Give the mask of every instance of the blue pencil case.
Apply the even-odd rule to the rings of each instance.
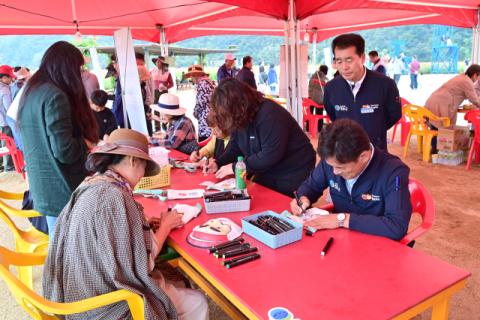
[[[302,239],[303,230],[303,226],[296,222],[282,216],[272,211],[266,211],[260,213],[242,218],[242,227],[244,232],[270,247],[274,249],[284,246],[291,243]],[[250,220],[256,220],[259,215],[269,215],[274,216],[286,222],[294,227],[295,229],[282,233],[275,235],[273,235],[253,225],[248,222]]]

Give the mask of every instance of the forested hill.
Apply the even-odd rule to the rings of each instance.
[[[366,39],[366,51],[376,50],[382,55],[387,54],[390,40],[406,40],[406,56],[417,55],[420,62],[428,62],[431,58],[433,25],[414,25],[410,26],[392,27],[357,32]],[[172,45],[182,47],[212,49],[225,49],[231,45],[237,45],[240,51],[235,55],[240,58],[246,55],[252,56],[255,63],[263,59],[267,64],[272,63],[277,65],[279,61],[279,46],[284,44],[284,38],[272,36],[209,36],[183,41]],[[13,66],[25,66],[31,69],[37,68],[46,49],[55,42],[61,40],[72,41],[73,35],[71,36],[0,36],[0,52],[3,63]],[[459,60],[463,61],[466,57],[470,57],[472,49],[472,31],[468,29],[455,28],[454,35],[452,40],[453,44],[461,46]],[[332,38],[317,44],[317,63],[322,63],[324,59],[323,48],[328,47]],[[177,57],[178,66],[186,66],[193,63],[197,63],[197,57]],[[112,37],[100,36],[97,45],[113,45]],[[223,55],[207,55],[206,60],[223,60]]]

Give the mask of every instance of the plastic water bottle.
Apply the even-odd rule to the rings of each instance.
[[[243,157],[238,157],[238,161],[236,164],[235,168],[236,186],[237,189],[246,189],[246,166],[244,162],[243,161]]]
[[[441,149],[438,153],[438,163],[443,165],[444,163],[445,165],[444,160],[444,153]]]

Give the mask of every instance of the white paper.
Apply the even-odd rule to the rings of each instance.
[[[236,180],[235,178],[231,178],[215,184],[208,187],[208,189],[213,189],[221,191],[228,190],[235,190],[236,188]]]
[[[293,215],[289,217],[290,219],[303,225],[305,222],[310,221],[315,219],[320,215],[328,215],[329,213],[328,211],[317,208],[311,208],[306,210],[306,214],[305,215],[301,217]]]
[[[180,199],[202,198],[205,191],[203,189],[183,190],[175,190],[169,189],[168,192],[168,198],[169,200]]]
[[[206,187],[214,185],[215,183],[210,181],[206,181],[198,185],[203,186],[208,186]]]

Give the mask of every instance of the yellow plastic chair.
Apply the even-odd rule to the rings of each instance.
[[[268,94],[264,94],[265,97],[274,101],[281,105],[286,105],[286,101],[281,101],[277,100],[270,95]]]
[[[0,217],[9,227],[12,231],[15,237],[15,247],[17,252],[25,253],[40,252],[48,249],[49,240],[49,236],[39,231],[33,227],[30,228],[25,231],[19,229],[9,216],[10,215],[24,218],[41,216],[36,210],[22,210],[16,209],[6,204],[4,201],[0,200]],[[29,266],[27,267],[18,267],[18,275],[22,282],[29,288],[33,290],[33,268]],[[23,200],[24,193],[13,193],[2,191],[0,189],[0,199],[15,200]]]
[[[418,147],[418,152],[421,153],[423,149],[423,161],[429,162],[431,143],[432,138],[438,135],[438,131],[434,130],[429,130],[427,126],[424,123],[424,117],[432,120],[439,121],[443,121],[445,126],[450,126],[450,119],[446,117],[438,117],[436,116],[428,110],[422,107],[413,105],[407,105],[402,109],[402,113],[410,120],[410,131],[409,131],[405,146],[404,157],[406,157],[411,136],[413,134],[417,135]]]
[[[130,308],[133,319],[138,320],[144,319],[144,303],[142,297],[137,294],[124,289],[99,296],[72,303],[58,303],[47,300],[37,294],[12,274],[9,270],[10,265],[25,267],[30,266],[41,265],[45,263],[47,252],[29,253],[17,253],[0,246],[0,274],[17,301],[34,319],[41,320],[50,320],[59,318],[46,313],[63,315],[79,313],[121,301],[126,300]]]

